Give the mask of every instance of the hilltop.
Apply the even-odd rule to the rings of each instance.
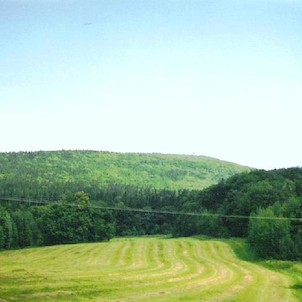
[[[52,195],[58,196],[58,192],[65,193],[67,185],[73,191],[87,190],[91,191],[105,188],[116,184],[146,188],[174,190],[189,189],[203,189],[237,173],[250,170],[250,168],[212,158],[200,156],[161,154],[117,153],[93,151],[41,151],[37,152],[20,152],[0,153],[0,195],[5,196],[27,196],[48,198],[52,199]],[[57,194],[52,193],[55,189]]]

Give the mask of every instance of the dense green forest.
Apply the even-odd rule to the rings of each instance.
[[[0,153],[0,196],[16,196],[26,198],[30,197],[35,199],[58,200],[67,194],[73,194],[79,191],[89,192],[91,199],[97,199],[96,192],[115,185],[132,186],[144,188],[176,190],[187,189],[202,189],[216,183],[223,178],[227,178],[237,173],[249,170],[249,168],[211,158],[200,156],[149,154],[119,153],[88,151],[62,151],[44,152],[39,152]]]
[[[172,226],[169,215],[161,215],[123,211],[129,208],[174,210],[177,202],[181,201],[180,196],[187,193],[181,193],[180,188],[190,189],[195,188],[201,189],[211,184],[216,183],[222,178],[226,178],[238,172],[248,170],[248,168],[210,158],[197,156],[150,154],[129,154],[89,151],[62,151],[44,152],[33,152],[0,153],[0,197],[13,197],[52,202],[54,204],[34,206],[21,203],[2,201],[0,211],[0,248],[10,248],[49,244],[84,242],[110,238],[114,235],[120,236],[131,235],[167,233],[172,233]],[[92,205],[117,206],[122,210],[117,212],[103,211],[91,207]],[[78,205],[78,196],[85,196],[93,201],[75,207],[70,204]]]
[[[83,192],[78,192],[73,196],[59,202],[41,206],[27,206],[22,204],[2,203],[2,207],[0,207],[0,249],[22,248],[29,246],[49,245],[70,243],[93,242],[107,240],[111,239],[115,233],[115,223],[113,217],[109,211],[102,212],[90,207],[90,201],[88,195]]]
[[[188,236],[198,234],[204,234],[219,237],[247,237],[251,246],[260,257],[283,259],[302,259],[302,168],[290,168],[269,171],[257,170],[246,173],[238,174],[228,179],[201,191],[191,191],[186,202],[182,203],[180,210],[203,213],[208,216],[192,217],[178,217],[174,230],[175,234],[179,236],[183,235]]]
[[[267,171],[242,169],[246,171],[229,177],[223,173],[219,182],[203,189],[193,189],[189,186],[180,189],[151,186],[149,181],[139,179],[135,182],[119,181],[122,177],[117,177],[115,181],[95,182],[97,178],[91,176],[102,170],[95,169],[85,173],[72,172],[77,164],[85,170],[94,162],[85,163],[86,156],[117,156],[116,154],[95,152],[43,152],[35,154],[27,153],[5,154],[11,160],[3,161],[1,172],[0,190],[5,197],[31,198],[38,200],[47,200],[51,204],[30,204],[2,199],[0,207],[0,248],[8,248],[65,243],[87,242],[110,239],[114,236],[169,234],[176,236],[206,235],[214,237],[247,237],[250,245],[259,256],[266,258],[289,259],[302,259],[302,168],[295,168]],[[55,165],[50,159],[54,156],[78,158],[70,163],[71,167],[67,168],[68,159],[60,166],[58,158]],[[132,155],[137,161],[137,168],[132,167],[135,176],[144,170],[139,163],[140,155]],[[166,156],[160,155],[142,155],[144,159],[151,158],[161,161]],[[175,162],[173,168],[177,168],[177,156],[171,156]],[[51,156],[48,160],[41,161],[47,154]],[[161,165],[157,163],[160,168],[168,166],[167,162]],[[138,208],[144,211],[131,211]],[[132,174],[128,164],[128,173]],[[79,159],[83,158],[82,167]],[[179,166],[183,164],[182,157]],[[13,158],[19,158],[14,163]],[[25,157],[24,164],[21,157]]]

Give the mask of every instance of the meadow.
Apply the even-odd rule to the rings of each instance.
[[[117,238],[107,242],[83,244],[53,246],[11,251],[1,251],[0,256],[0,301],[258,301],[302,301],[299,297],[301,293],[302,267],[301,263],[271,261],[261,262],[254,260],[244,240],[205,240],[197,238],[139,237],[137,238]]]

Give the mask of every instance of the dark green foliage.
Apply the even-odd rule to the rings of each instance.
[[[203,233],[201,229],[200,228],[199,221],[199,217],[197,216],[180,215],[175,218],[175,221],[173,231],[173,236],[178,237],[186,237],[191,236],[197,234],[201,234]]]
[[[127,208],[152,209],[168,211],[182,210],[182,204],[188,196],[194,196],[184,189],[196,188],[201,189],[213,183],[217,183],[219,179],[228,177],[240,171],[245,171],[249,168],[209,158],[198,156],[165,155],[157,154],[123,154],[104,152],[82,151],[58,151],[56,152],[36,152],[0,153],[0,196],[40,200],[55,201],[64,199],[67,203],[76,202],[75,193],[81,190],[87,192],[96,205],[116,206],[120,204]],[[117,235],[136,235],[165,233],[171,233],[175,219],[174,215],[159,214],[145,214],[134,212],[114,212],[114,217]],[[89,225],[91,220],[82,209],[74,210],[69,212],[67,229],[57,230],[55,237],[47,238],[55,233],[44,230],[44,236],[48,242],[67,241],[71,238],[75,241],[87,239],[85,234],[87,230],[73,225],[75,220],[82,221],[76,217],[81,214]],[[39,215],[44,215],[49,227],[54,218],[51,213],[57,218],[56,223],[60,224],[66,217],[60,217],[58,210],[49,206],[48,217],[43,211],[41,206],[41,213],[34,213],[36,217],[42,220]],[[19,242],[22,246],[28,243]],[[31,232],[26,228],[23,232]],[[22,225],[22,218],[18,224]],[[46,226],[40,223],[41,228]],[[66,212],[66,207],[61,205]],[[85,207],[85,202],[81,205]]]
[[[248,237],[252,247],[262,256],[284,259],[302,259],[302,232],[301,221],[247,219],[250,215],[274,217],[302,218],[302,168],[283,169],[270,171],[256,170],[233,175],[236,171],[248,171],[245,168],[207,158],[197,157],[151,154],[120,154],[104,152],[76,151],[61,151],[57,152],[13,153],[0,153],[0,195],[62,202],[31,208],[24,208],[20,205],[9,205],[0,210],[0,248],[9,248],[33,245],[96,241],[109,239],[115,234],[119,236],[131,235],[164,234],[171,233],[175,236],[207,235],[217,237]],[[111,213],[107,210],[91,209],[88,195],[92,198],[92,205],[118,208],[122,209]],[[130,210],[134,209],[148,210],[149,214]],[[155,210],[172,213],[150,213]],[[202,215],[184,215],[187,213],[199,213]],[[217,183],[201,191],[205,187],[216,182]],[[185,213],[174,215],[173,212]]]
[[[12,248],[16,246],[16,230],[14,222],[9,212],[3,208],[1,206],[0,209],[0,228],[1,226],[0,235],[0,249],[8,249]]]
[[[302,218],[302,168],[292,168],[269,171],[252,171],[248,173],[239,174],[210,187],[202,191],[189,193],[181,206],[180,210],[186,211],[188,207],[196,212],[222,215],[219,217],[212,216],[209,223],[204,217],[199,218],[189,219],[187,217],[175,224],[174,230],[174,234],[179,235],[191,235],[202,234],[214,236],[218,236],[249,237],[252,246],[259,255],[263,257],[271,257],[281,259],[302,259],[302,221],[296,220],[292,221],[286,220],[281,220],[247,219],[252,214],[261,217],[266,216],[274,218],[282,217],[297,218]]]
[[[199,192],[195,201],[201,208],[205,208],[211,212],[226,215],[238,215],[249,216],[252,212],[256,212],[260,207],[265,208],[278,203],[283,206],[288,203],[291,198],[297,198],[301,204],[300,188],[302,185],[302,169],[298,168],[284,169],[269,171],[252,171],[248,173],[238,174],[228,179]],[[229,231],[232,236],[246,237],[248,234],[248,219],[224,218],[222,223]]]
[[[114,224],[113,219],[110,213],[101,211],[101,210],[90,207],[90,203],[88,195],[82,191],[75,194],[74,199],[69,198],[66,200],[57,203],[35,208],[35,214],[37,218],[37,222],[42,235],[44,244],[49,245],[67,243],[92,242],[97,241],[108,240],[112,238],[114,234]]]
[[[4,248],[5,236],[5,234],[4,229],[2,225],[0,225],[0,250]]]
[[[77,192],[74,196],[60,202],[47,205],[31,207],[26,208],[21,206],[14,210],[9,206],[5,208],[0,207],[0,249],[6,249],[39,245],[48,245],[69,243],[92,242],[107,240],[111,239],[115,233],[115,220],[110,212],[90,207],[90,203],[88,195],[83,192]]]
[[[37,245],[39,244],[41,235],[40,236],[40,231],[34,218],[32,214],[29,210],[21,209],[23,210],[19,209],[17,211],[12,213],[12,217],[15,223],[17,231],[17,246],[21,248],[28,246],[32,246]]]
[[[150,211],[155,210],[168,211],[172,212],[178,209],[182,196],[186,195],[185,191],[178,192],[166,190],[159,190],[148,188],[142,188],[131,186],[116,185],[105,189],[100,197],[104,201],[101,205],[105,204],[109,206],[118,207],[125,210],[130,209],[140,209]],[[159,214],[125,211],[120,210],[113,213],[116,221],[116,234],[119,236],[142,235],[161,234],[171,233],[172,227],[172,223],[174,223],[175,217],[169,214]],[[96,204],[100,204],[98,201]]]
[[[290,235],[290,221],[283,219],[268,219],[271,218],[282,218],[282,216],[276,216],[272,208],[271,207],[264,209],[259,209],[256,214],[252,215],[257,218],[250,219],[249,224],[249,232],[248,239],[251,246],[258,255],[265,258],[285,259],[294,258],[297,256],[296,254],[294,242]]]
[[[213,237],[229,237],[230,235],[228,229],[222,225],[220,217],[213,215],[206,210],[204,210],[200,216],[195,215],[189,216],[191,215],[179,215],[177,216],[173,225],[173,236],[178,237],[183,236],[188,237],[186,236],[200,235],[200,234]]]

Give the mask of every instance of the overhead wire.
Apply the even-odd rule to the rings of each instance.
[[[298,218],[294,217],[270,216],[238,215],[232,214],[233,215],[215,213],[203,212],[193,212],[173,211],[150,209],[143,209],[124,207],[105,206],[97,205],[93,205],[89,204],[84,206],[88,208],[106,210],[119,211],[136,212],[140,213],[157,214],[182,215],[187,216],[214,217],[221,218],[248,219],[263,220],[280,220],[297,221],[302,222],[302,217]],[[32,200],[13,197],[0,197],[0,201],[6,201],[21,202],[31,204],[43,205],[62,204],[58,202],[39,200],[41,201],[36,200]],[[80,204],[70,203],[65,203],[65,205],[72,207],[77,207],[81,206]]]

